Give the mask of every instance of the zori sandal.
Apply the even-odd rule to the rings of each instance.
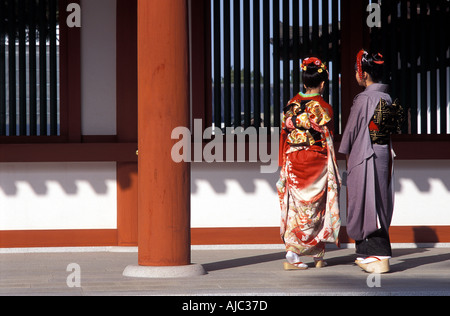
[[[363,260],[361,260],[356,262],[359,267],[365,271],[371,273],[376,273],[380,274],[389,272],[390,271],[389,258],[391,257],[383,257],[371,256]]]
[[[327,262],[322,259],[323,258],[318,259],[314,258],[315,267],[318,268],[323,268],[327,266],[328,265]]]
[[[287,270],[304,270],[308,268],[308,266],[302,262],[300,260],[300,256],[297,254],[291,251],[288,251],[286,254],[286,258],[287,262],[284,262],[284,269]]]
[[[297,262],[292,264],[288,262],[284,262],[283,264],[284,266],[284,270],[304,270],[308,269],[308,265],[307,265],[302,262]]]

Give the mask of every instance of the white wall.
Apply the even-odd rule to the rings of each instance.
[[[278,179],[278,174],[260,174],[260,164],[256,163],[193,163],[191,168],[192,172],[191,189],[191,219],[192,227],[271,227],[279,225],[279,209],[275,185]]]
[[[275,184],[278,179],[278,174],[260,174],[259,164],[233,163],[193,163],[192,168],[192,227],[274,227],[279,225],[279,207]],[[395,182],[396,198],[393,225],[402,226],[450,225],[450,159],[440,161],[395,161]],[[346,187],[343,187],[341,193],[341,217],[345,226],[346,220]],[[344,161],[338,161],[341,174],[344,169]]]
[[[82,85],[81,89],[82,101],[82,135],[116,135],[116,0],[81,0],[81,73]]]
[[[275,227],[280,225],[280,209],[276,187],[279,176],[278,172],[265,174],[260,172],[261,163],[192,163],[191,196],[191,225],[196,228],[205,227]],[[341,197],[345,198],[345,192],[341,192]],[[345,208],[345,199],[343,203]]]
[[[69,229],[117,229],[117,200],[116,163],[1,163],[0,168],[0,230],[46,230]]]
[[[115,163],[1,163],[0,168],[0,230],[99,229],[117,229],[117,198],[116,167]],[[279,225],[279,207],[275,184],[278,179],[278,174],[261,174],[259,163],[192,163],[191,201],[192,227],[275,227]],[[396,161],[396,200],[393,226],[429,226],[450,225],[450,160],[444,161]],[[345,186],[341,193],[341,214],[345,226]],[[340,161],[341,172],[343,167]]]
[[[428,226],[432,225],[439,226],[445,226],[450,225],[450,160],[429,160],[425,161],[399,161],[395,162],[395,179],[396,197],[393,221],[393,225],[402,226]]]

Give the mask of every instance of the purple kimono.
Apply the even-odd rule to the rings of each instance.
[[[366,88],[365,91],[355,97],[349,118],[342,139],[339,152],[348,155],[347,168],[348,213],[347,220],[347,234],[356,241],[366,240],[381,230],[389,241],[388,233],[393,213],[393,200],[394,196],[392,188],[392,160],[394,155],[390,144],[384,145],[372,144],[369,132],[369,125],[380,99],[384,99],[388,105],[392,105],[392,100],[387,92],[388,86],[383,84],[375,83]]]

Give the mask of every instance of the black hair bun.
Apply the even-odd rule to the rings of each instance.
[[[363,58],[362,59],[362,70],[368,73],[371,77],[374,82],[379,82],[382,80],[383,74],[384,63],[385,63],[383,55],[380,53],[374,53],[372,54],[364,54]]]

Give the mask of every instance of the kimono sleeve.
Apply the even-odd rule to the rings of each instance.
[[[359,95],[354,99],[350,113],[342,138],[339,150],[340,153],[347,155],[349,155],[356,140],[363,124],[363,115],[362,110],[365,105],[367,105],[367,97]]]

